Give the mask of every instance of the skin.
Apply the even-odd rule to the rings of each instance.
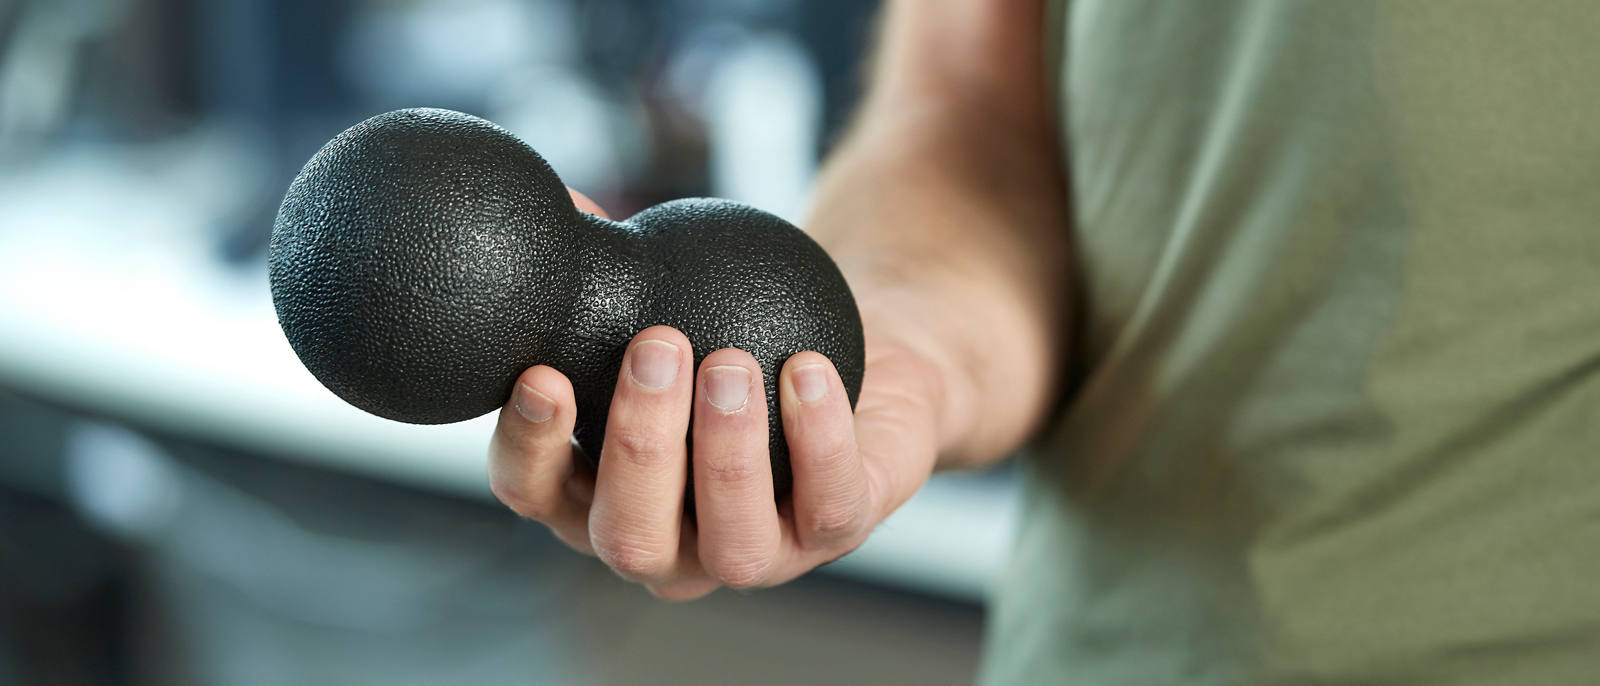
[[[696,371],[688,339],[671,327],[650,326],[632,340],[619,375],[598,472],[592,474],[575,459],[571,438],[576,413],[571,385],[561,373],[544,365],[527,369],[499,419],[490,447],[490,488],[513,511],[549,526],[559,539],[668,600],[696,599],[721,587],[750,588],[783,584],[858,547],[878,523],[911,497],[935,469],[981,467],[1005,458],[1033,433],[1050,413],[1063,374],[1071,267],[1066,190],[1045,84],[1042,1],[900,0],[886,6],[870,91],[851,131],[823,169],[808,229],[844,270],[863,314],[867,357],[861,396],[853,415],[834,365],[820,353],[804,352],[787,359],[779,376],[780,407],[766,407],[757,361],[740,349],[712,351]],[[766,416],[780,411],[795,474],[793,496],[775,503],[766,445]],[[634,364],[653,354],[677,359],[677,372],[666,384]],[[697,519],[684,515],[685,487],[692,462]],[[605,215],[595,203],[574,191],[580,210]]]

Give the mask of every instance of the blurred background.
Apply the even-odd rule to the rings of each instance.
[[[299,365],[275,324],[265,274],[265,246],[281,193],[302,164],[329,138],[360,119],[402,106],[462,109],[502,124],[539,150],[566,181],[621,217],[663,200],[702,194],[735,198],[798,221],[812,175],[858,98],[876,3],[841,0],[0,0],[0,684],[642,684],[967,684],[973,677],[985,596],[1007,548],[1014,514],[1013,472],[939,476],[856,553],[785,588],[751,593],[722,592],[688,605],[664,605],[492,502],[482,464],[492,417],[441,427],[403,426],[363,414],[335,399]]]

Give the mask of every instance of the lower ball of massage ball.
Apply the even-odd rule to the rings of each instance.
[[[672,325],[689,337],[697,363],[713,350],[730,347],[747,350],[763,365],[769,413],[769,445],[777,488],[786,492],[791,478],[778,410],[776,376],[786,358],[805,349],[823,353],[837,366],[853,406],[859,390],[864,357],[861,324],[852,295],[835,264],[807,235],[775,216],[729,200],[693,199],[660,204],[619,223],[576,211],[561,180],[537,153],[508,132],[486,120],[442,109],[408,109],[375,116],[341,133],[315,154],[288,188],[273,230],[269,260],[272,295],[281,326],[297,355],[318,380],[346,401],[373,414],[409,423],[447,423],[479,416],[505,404],[521,371],[533,365],[550,365],[572,380],[578,407],[576,438],[588,457],[600,459],[608,411],[624,352],[633,335],[654,324]]]

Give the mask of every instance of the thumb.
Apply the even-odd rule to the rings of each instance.
[[[598,216],[603,218],[610,219],[610,215],[589,197],[578,191],[569,187],[568,190],[575,206],[581,211]]]
[[[942,397],[943,391],[929,383],[938,371],[921,357],[893,344],[882,341],[869,361],[855,410],[856,443],[865,467],[876,516],[881,519],[897,509],[921,488],[934,469],[939,454],[937,397]]]

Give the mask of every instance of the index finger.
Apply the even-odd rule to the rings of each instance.
[[[675,572],[688,466],[686,447],[693,391],[693,352],[685,335],[669,327],[655,326],[640,332],[625,353],[608,418],[589,521],[590,540],[599,557],[624,577],[637,581],[657,581]]]

